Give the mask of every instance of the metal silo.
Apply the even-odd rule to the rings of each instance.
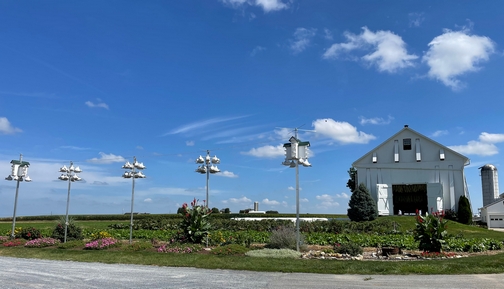
[[[487,164],[479,168],[481,171],[482,193],[483,199],[483,207],[495,201],[495,199],[499,198],[499,192],[498,177],[497,168],[493,165]]]

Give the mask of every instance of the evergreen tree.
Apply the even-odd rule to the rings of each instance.
[[[458,222],[464,224],[472,224],[472,212],[470,204],[468,198],[464,196],[460,196],[458,204],[458,210],[457,214],[458,218]]]
[[[365,221],[371,221],[377,219],[378,215],[377,205],[366,187],[362,182],[354,192],[353,190],[349,203],[348,216],[351,221],[358,221],[356,222]]]
[[[356,182],[357,170],[353,167],[351,167],[347,172],[349,175],[349,180],[347,181],[347,185],[346,185],[350,190],[352,193],[356,188]]]

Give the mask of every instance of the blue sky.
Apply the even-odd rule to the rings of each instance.
[[[482,204],[479,167],[489,162],[501,169],[501,152],[504,148],[503,105],[503,3],[499,1],[415,1],[187,0],[179,1],[0,1],[0,164],[5,177],[10,173],[10,161],[22,154],[31,164],[29,171],[33,183],[20,183],[17,215],[65,214],[67,183],[57,180],[59,167],[72,161],[84,170],[80,175],[85,181],[72,184],[70,214],[128,213],[131,199],[131,180],[122,179],[122,165],[136,157],[148,167],[144,172],[147,178],[136,181],[135,212],[173,213],[185,202],[205,199],[205,176],[196,173],[194,160],[208,150],[221,159],[220,173],[210,177],[210,206],[236,211],[251,207],[257,201],[261,210],[275,210],[287,213],[295,212],[295,171],[283,166],[283,144],[292,136],[294,127],[317,132],[300,131],[299,139],[311,142],[311,168],[300,168],[301,213],[346,213],[350,192],[346,187],[347,171],[353,162],[401,129],[405,125],[469,157],[472,164],[465,169],[474,211]],[[0,216],[12,216],[15,182],[1,181],[0,186]]]

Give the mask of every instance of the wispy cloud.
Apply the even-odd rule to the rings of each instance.
[[[221,172],[214,175],[219,176],[231,178],[238,178],[238,175],[237,175],[232,172],[226,171],[222,171],[224,172]]]
[[[266,50],[266,48],[261,46],[256,46],[252,51],[250,54],[251,57],[252,55],[252,57],[261,52]]]
[[[354,143],[361,144],[365,144],[372,140],[376,139],[376,137],[370,134],[367,134],[361,131],[357,131],[355,127],[350,124],[346,122],[341,122],[335,121],[330,118],[325,119],[319,119],[315,120],[312,124],[315,129],[317,135],[321,136],[328,137],[342,144],[349,144]]]
[[[58,148],[64,149],[79,150],[89,150],[90,148],[79,147],[75,146],[61,146]]]
[[[366,118],[362,116],[358,118],[360,118],[360,124],[363,125],[369,124],[376,125],[383,125],[390,124],[393,119],[395,119],[391,116],[387,116],[389,117],[386,119],[378,117],[370,118]]]
[[[253,157],[266,158],[276,158],[284,155],[285,154],[285,150],[281,144],[277,146],[268,145],[256,148],[253,148],[247,152],[241,152],[241,154],[255,156]]]
[[[495,143],[499,143],[504,142],[504,134],[493,134],[484,132],[479,135],[479,140],[473,140],[469,141],[466,145],[450,146],[448,147],[462,154],[475,155],[484,156],[488,156],[495,155],[499,153],[499,151]]]
[[[3,134],[14,134],[20,132],[22,132],[22,130],[11,125],[11,124],[7,118],[5,117],[0,117],[0,133]]]
[[[99,99],[97,103],[94,103],[90,101],[86,101],[85,103],[88,107],[93,108],[103,108],[108,110],[109,108],[109,107],[106,103],[102,102]]]
[[[98,158],[96,158],[88,159],[87,162],[101,164],[109,164],[119,162],[125,162],[126,160],[124,157],[112,154],[108,154],[101,152],[99,152],[100,157]]]
[[[344,34],[348,41],[344,43],[337,43],[328,48],[323,55],[324,59],[338,59],[342,53],[348,53],[357,50],[371,50],[373,51],[359,58],[368,64],[377,66],[378,71],[393,73],[403,68],[414,66],[413,60],[419,57],[412,54],[408,54],[406,48],[406,44],[401,37],[390,31],[384,31],[382,30],[375,32],[370,31],[367,27],[363,27],[363,32],[358,35],[346,31]]]
[[[425,20],[424,13],[419,13],[413,12],[415,13],[410,13],[408,14],[409,22],[409,26],[412,27],[420,27],[421,25]]]
[[[228,6],[229,6],[236,9],[243,9],[246,5],[250,6],[254,6],[262,8],[265,13],[287,9],[289,6],[281,0],[221,0],[221,2]]]
[[[194,146],[195,144],[195,142],[193,141],[186,141],[186,146]]]
[[[429,77],[440,81],[445,85],[455,90],[462,89],[464,85],[457,77],[470,72],[474,72],[480,69],[477,65],[488,60],[490,55],[495,52],[495,44],[491,39],[483,36],[471,35],[467,29],[459,31],[454,31],[445,29],[443,34],[434,38],[428,45],[429,47],[422,60],[430,67],[428,74]]]
[[[278,205],[281,203],[278,201],[274,200],[270,200],[267,198],[265,199],[263,199],[261,203],[267,205],[276,206],[274,205]]]
[[[327,40],[333,40],[333,36],[331,31],[329,29],[325,28],[324,31],[324,38]]]
[[[337,199],[338,198],[348,199],[351,197],[346,193],[342,192],[341,194],[337,194],[335,195]]]
[[[316,34],[317,29],[311,28],[310,29],[304,28],[297,28],[295,32],[294,33],[294,38],[291,42],[290,48],[293,52],[295,54],[299,53],[303,51],[307,48],[308,48],[311,42],[311,40]]]
[[[242,204],[244,203],[251,204],[252,200],[244,196],[240,198],[231,198],[227,200],[224,200],[221,202],[225,203]]]
[[[204,128],[208,126],[220,123],[229,121],[244,118],[249,116],[247,115],[243,116],[241,116],[222,118],[215,118],[204,120],[198,122],[194,122],[189,124],[184,125],[172,130],[169,132],[162,135],[163,136],[171,135],[176,134],[187,133],[194,130]]]
[[[434,132],[431,136],[434,137],[439,137],[444,135],[448,135],[450,133],[446,130],[438,130]]]
[[[316,198],[319,202],[317,205],[317,207],[322,208],[332,208],[337,207],[340,205],[339,203],[335,201],[333,196],[326,194],[322,194],[324,195],[317,195]]]

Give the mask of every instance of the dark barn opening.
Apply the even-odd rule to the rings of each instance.
[[[427,185],[425,184],[404,184],[400,185],[392,185],[394,215],[398,215],[400,209],[403,214],[407,214],[416,213],[416,210],[421,210],[423,214],[428,212]]]

